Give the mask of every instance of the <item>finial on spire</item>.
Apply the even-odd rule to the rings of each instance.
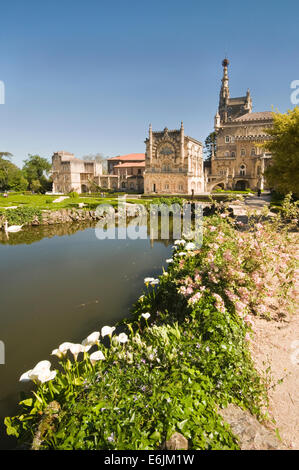
[[[181,121],[181,129],[183,129],[184,128],[183,121]]]
[[[229,61],[226,56],[225,58],[222,62],[222,66],[225,67],[227,67],[229,65]]]

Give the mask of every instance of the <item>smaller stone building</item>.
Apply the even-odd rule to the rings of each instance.
[[[145,154],[135,153],[126,155],[114,157],[107,159],[108,165],[108,175],[103,175],[100,179],[102,189],[103,188],[126,191],[134,191],[142,193],[144,189],[144,187]]]
[[[149,137],[145,140],[146,146],[146,153],[144,179],[144,193],[149,194],[153,193],[178,195],[197,194],[204,192],[204,178],[202,148],[202,143],[195,139],[185,135],[184,130],[183,121],[180,129],[170,130],[166,128],[162,131],[152,131],[152,126],[149,127]]]
[[[74,157],[74,154],[64,151],[56,151],[52,157],[52,169],[51,174],[53,182],[52,191],[54,193],[68,193],[75,190],[78,193],[84,193],[88,192],[93,188],[94,184],[99,185],[99,178],[102,174],[102,164],[94,161],[88,161],[79,159]]]

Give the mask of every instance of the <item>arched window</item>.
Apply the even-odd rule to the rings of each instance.
[[[229,143],[231,139],[230,140],[230,136],[225,136],[225,143]]]
[[[256,150],[257,149],[253,148],[251,150],[251,156],[255,156],[256,154]]]
[[[246,156],[246,152],[244,148],[242,148],[241,151],[241,156]]]
[[[229,151],[226,151],[225,154],[226,157],[229,157]]]
[[[240,168],[239,172],[240,176],[245,176],[246,172],[246,167],[243,163],[240,167]]]
[[[231,157],[235,158],[235,156],[236,156],[234,151],[231,152]]]

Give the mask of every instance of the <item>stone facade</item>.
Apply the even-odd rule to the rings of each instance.
[[[204,179],[202,149],[202,143],[184,134],[184,128],[182,122],[180,130],[169,130],[166,128],[162,131],[157,131],[153,132],[150,124],[149,136],[146,140],[146,153],[144,179],[144,194],[150,194],[152,193],[181,195],[185,194],[196,194],[204,192]]]
[[[263,175],[265,167],[270,164],[271,155],[263,150],[260,145],[270,137],[265,133],[265,129],[271,127],[273,123],[272,113],[268,111],[262,112],[252,112],[252,100],[248,89],[246,96],[235,98],[230,98],[228,75],[228,67],[229,63],[226,58],[222,63],[223,67],[223,75],[219,101],[219,107],[215,117],[216,147],[216,151],[212,156],[210,166],[206,165],[206,188],[209,192],[218,186],[223,189],[237,189],[241,190],[250,189],[265,189],[266,185]]]
[[[89,192],[92,189],[93,183],[99,184],[99,178],[102,173],[102,164],[94,161],[86,161],[75,158],[73,154],[63,151],[58,151],[53,154],[52,159],[52,178],[53,182],[52,191],[54,193],[68,193],[72,191],[79,193]]]

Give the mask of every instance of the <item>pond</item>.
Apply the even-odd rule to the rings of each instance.
[[[14,234],[9,234],[9,238],[0,230],[0,339],[5,345],[5,364],[0,366],[0,448],[5,449],[15,446],[14,440],[6,437],[3,422],[4,417],[15,413],[20,391],[24,389],[24,384],[19,383],[20,375],[41,360],[50,359],[50,352],[64,341],[79,342],[90,333],[106,325],[112,325],[117,321],[128,315],[133,302],[140,296],[144,287],[143,278],[161,274],[162,266],[166,267],[165,259],[171,256],[171,241],[165,240],[152,242],[149,237],[135,240],[117,238],[113,239],[100,240],[96,237],[94,224],[72,224],[43,227],[31,227]]]

